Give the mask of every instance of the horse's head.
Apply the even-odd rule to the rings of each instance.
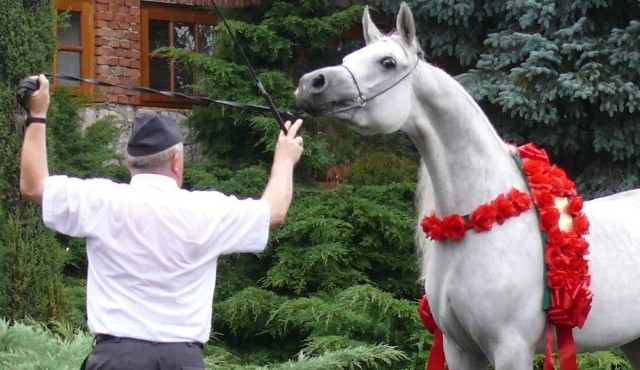
[[[366,46],[346,56],[341,65],[324,68],[307,73],[300,80],[295,93],[296,99],[300,107],[311,114],[325,114],[344,119],[352,123],[355,130],[363,134],[390,133],[399,130],[407,120],[413,100],[412,74],[420,59],[422,53],[415,36],[415,27],[412,12],[403,1],[397,16],[397,31],[390,35],[383,35],[374,24],[366,7],[364,12],[362,22]]]

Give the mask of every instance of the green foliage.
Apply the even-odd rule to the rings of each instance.
[[[33,74],[51,71],[56,41],[53,31],[56,18],[52,1],[12,1],[0,0],[3,11],[0,15],[0,49],[2,53],[0,60],[0,123],[0,138],[3,144],[0,154],[0,269],[0,316],[13,319],[29,317],[44,321],[54,318],[82,323],[84,307],[81,311],[68,307],[73,304],[66,295],[69,290],[63,288],[63,269],[66,264],[73,264],[78,268],[84,267],[85,261],[84,246],[81,240],[57,237],[43,226],[39,209],[21,199],[19,192],[19,159],[23,128],[17,117],[20,112],[14,97],[15,88],[21,79]],[[99,121],[81,134],[78,109],[83,102],[62,91],[58,91],[52,98],[48,128],[48,149],[50,169],[52,173],[63,171],[67,174],[79,176],[98,175],[102,174],[114,178],[123,178],[126,174],[117,162],[118,158],[108,146],[112,143],[116,133],[107,120]]]
[[[15,319],[30,317],[37,320],[46,320],[63,315],[62,267],[66,257],[51,232],[47,232],[41,222],[37,222],[39,211],[32,206],[25,206],[6,216],[0,226],[0,269],[3,273],[0,282],[0,317]]]
[[[40,369],[48,369],[65,370],[78,369],[80,365],[91,349],[92,337],[83,332],[67,329],[66,335],[54,334],[43,325],[29,320],[30,325],[19,323],[11,325],[6,321],[0,319],[0,368],[23,370]]]
[[[578,368],[582,370],[632,370],[632,368],[621,352],[617,350],[613,350],[611,351],[602,351],[578,354],[577,356],[578,364]],[[543,369],[543,355],[536,355],[534,369],[539,370]],[[555,362],[558,367],[559,362],[556,354]]]
[[[451,73],[462,73],[457,77],[482,104],[490,119],[505,139],[519,144],[531,141],[547,149],[553,158],[578,180],[578,187],[588,197],[595,197],[638,186],[640,129],[637,116],[640,93],[640,62],[637,46],[640,36],[640,7],[637,1],[579,0],[559,2],[546,0],[530,1],[462,1],[431,0],[408,2],[416,18],[418,34],[427,54]],[[384,11],[396,13],[399,1],[378,1]]]
[[[369,184],[377,184],[381,185],[396,182],[417,182],[418,159],[404,156],[400,156],[392,152],[376,152],[366,156],[361,157],[354,162],[352,171],[349,177],[349,183],[356,185]]]
[[[18,107],[14,97],[15,88],[22,79],[32,74],[49,71],[55,47],[53,28],[54,17],[52,0],[35,2],[2,0],[0,5],[3,10],[0,14],[0,48],[2,55],[0,67],[0,140],[3,144],[0,150],[0,223],[0,316],[13,319],[29,317],[45,321],[53,317],[61,317],[65,311],[62,284],[62,270],[66,257],[51,232],[46,231],[40,220],[40,213],[35,207],[24,202],[19,196],[19,150],[22,138],[22,127],[17,118]]]
[[[273,233],[267,252],[273,259],[273,265],[266,275],[265,285],[296,294],[337,289],[363,283],[373,283],[400,296],[416,296],[416,286],[417,263],[413,249],[414,213],[412,203],[415,183],[398,183],[385,186],[369,186],[358,188],[343,186],[333,191],[298,195],[290,210],[286,225]]]
[[[595,197],[637,186],[640,154],[636,149],[640,139],[637,119],[640,63],[637,48],[640,26],[637,20],[640,10],[638,3],[630,0],[617,2],[608,0],[554,2],[546,0],[530,1],[463,1],[430,0],[426,1],[408,1],[416,19],[419,37],[427,55],[452,74],[460,73],[458,78],[482,104],[490,119],[505,139],[519,144],[532,141],[546,148],[554,159],[578,180],[578,188],[588,197]],[[377,4],[385,12],[395,14],[400,1],[378,0]]]
[[[93,339],[85,333],[69,328],[64,328],[64,334],[49,330],[46,326],[32,321],[11,325],[6,321],[0,319],[0,368],[21,370],[44,369],[66,370],[77,369],[90,351]],[[318,369],[382,369],[405,358],[401,352],[387,345],[361,345],[329,351],[314,356],[301,353],[296,360],[290,360],[283,363],[266,366],[246,365],[240,364],[236,358],[223,348],[211,346],[205,346],[205,363],[208,369],[259,370],[291,369],[295,370]]]
[[[321,361],[331,368],[349,368],[344,362],[351,363],[356,360],[348,354],[360,353],[371,362],[366,368],[396,368],[400,363],[409,364],[408,352],[415,352],[418,347],[425,345],[426,336],[416,314],[415,302],[396,299],[391,295],[369,285],[361,285],[327,293],[323,292],[309,297],[286,298],[267,291],[249,288],[216,305],[216,324],[224,331],[229,330],[237,342],[236,351],[241,350],[244,354],[236,356],[248,359],[247,363],[256,363],[252,353],[261,351],[256,348],[277,347],[281,352],[290,351],[288,355],[283,354],[282,358],[297,356],[298,360]],[[412,361],[417,366],[424,366],[424,356],[416,356]],[[282,368],[275,365],[272,358],[268,368]],[[385,354],[382,358],[375,354],[381,350]],[[324,363],[330,358],[339,363]]]
[[[236,293],[226,290],[223,296],[216,295],[214,327],[218,334],[213,340],[214,345],[222,344],[246,364],[263,364],[270,369],[296,365],[304,360],[307,367],[317,362],[328,368],[340,366],[331,361],[352,361],[340,354],[385,350],[401,351],[388,359],[392,365],[370,354],[380,364],[363,366],[367,368],[396,368],[400,364],[414,368],[423,368],[430,337],[419,322],[415,301],[421,290],[417,282],[417,261],[413,248],[414,211],[412,204],[415,183],[395,183],[390,185],[353,187],[345,185],[331,191],[298,189],[285,226],[273,233],[266,251],[255,260],[239,260],[232,256],[222,258],[218,278],[219,285],[229,280],[247,286]],[[265,276],[244,264],[261,264]],[[298,362],[275,365],[298,356]]]
[[[85,129],[81,129],[82,123],[78,113],[79,110],[85,102],[85,98],[73,96],[68,90],[58,89],[53,96],[48,115],[50,123],[48,127],[48,139],[49,165],[51,173],[61,173],[82,178],[93,177],[105,177],[125,182],[129,177],[126,167],[121,164],[122,156],[113,149],[112,145],[118,134],[117,128],[114,124],[112,117],[106,116]]]
[[[209,161],[201,163],[187,163],[185,167],[183,187],[192,190],[204,190],[215,189],[226,194],[231,194],[241,197],[259,197],[264,189],[268,176],[267,169],[261,166],[252,166],[236,170],[228,168],[223,162]]]
[[[250,58],[258,76],[278,108],[290,111],[296,111],[292,92],[294,88],[291,79],[324,63],[338,61],[340,56],[335,53],[343,47],[353,48],[355,42],[342,35],[355,26],[361,11],[361,7],[354,7],[336,12],[330,10],[323,4],[312,1],[295,2],[287,1],[273,1],[254,8],[247,14],[238,14],[243,20],[229,20],[229,24],[240,45]],[[274,140],[278,136],[279,126],[268,112],[260,113],[236,109],[218,105],[195,108],[187,123],[195,130],[195,140],[203,145],[209,158],[222,160],[237,168],[254,165],[258,162],[270,163]],[[216,57],[195,54],[185,50],[170,48],[156,49],[192,71],[198,78],[197,90],[214,98],[262,105],[266,105],[253,77],[224,25],[217,26]],[[316,177],[327,165],[336,161],[334,157],[327,149],[327,144],[321,126],[324,119],[308,119],[304,125],[305,149],[299,168],[299,178],[310,179]]]

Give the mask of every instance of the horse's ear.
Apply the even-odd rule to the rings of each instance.
[[[382,34],[371,19],[368,6],[365,6],[362,19],[363,30],[363,34],[366,45],[382,37]]]
[[[400,6],[399,12],[397,16],[396,25],[397,32],[399,33],[403,40],[408,46],[412,46],[413,44],[416,33],[414,19],[411,11],[408,5],[403,1]]]

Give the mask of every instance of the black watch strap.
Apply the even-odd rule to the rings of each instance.
[[[32,123],[38,123],[47,124],[47,119],[45,118],[33,117],[29,115],[28,114],[25,124],[26,128],[27,127]]]

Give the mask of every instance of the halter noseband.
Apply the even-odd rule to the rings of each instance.
[[[333,114],[342,112],[356,108],[364,107],[368,101],[372,100],[377,97],[385,93],[397,85],[408,77],[416,68],[421,58],[419,53],[417,60],[412,69],[408,71],[405,75],[395,82],[386,88],[379,92],[368,98],[363,96],[360,88],[355,76],[349,68],[343,64],[339,65],[344,68],[345,68],[353,80],[358,93],[358,97],[356,103],[352,105],[345,107],[341,108],[331,112]]]

